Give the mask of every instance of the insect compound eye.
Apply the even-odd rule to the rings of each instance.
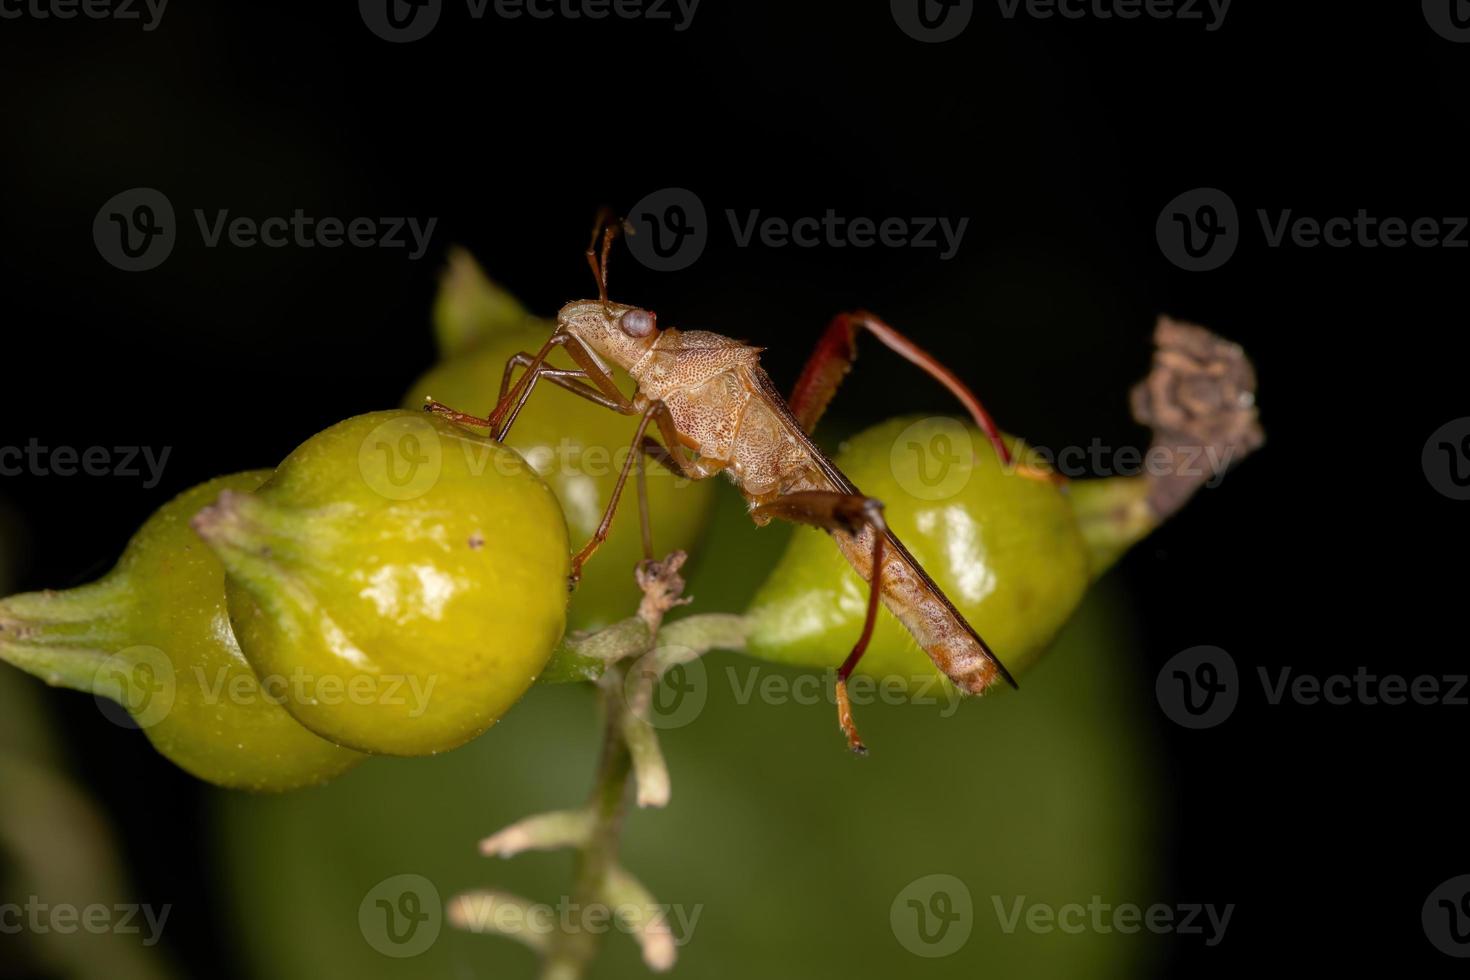
[[[629,336],[639,338],[648,336],[656,330],[656,315],[649,311],[635,309],[624,313],[620,320],[620,327]]]

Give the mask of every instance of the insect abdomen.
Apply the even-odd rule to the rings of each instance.
[[[997,665],[950,604],[939,595],[890,533],[893,546],[884,548],[882,598],[885,606],[898,618],[939,670],[960,689],[972,694],[982,693],[993,684],[999,675]],[[832,536],[843,556],[865,582],[871,582],[873,539],[874,530],[865,528],[855,536],[837,530]]]

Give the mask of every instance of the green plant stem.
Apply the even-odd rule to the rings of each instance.
[[[624,734],[626,707],[622,691],[627,669],[627,660],[609,667],[599,686],[604,713],[604,734],[596,781],[588,806],[593,818],[592,832],[579,851],[571,899],[577,914],[602,901],[606,882],[616,869],[632,759]],[[559,931],[553,936],[544,960],[541,976],[544,980],[578,980],[597,955],[600,934],[574,923],[572,930]]]
[[[478,913],[489,903],[524,903],[513,896],[485,891],[465,893],[451,903],[449,918],[454,926],[474,932],[497,932],[529,944],[542,954],[541,980],[580,980],[599,952],[602,929],[590,929],[585,920],[589,908],[617,915],[641,945],[644,962],[655,972],[670,969],[676,958],[675,944],[665,924],[650,915],[657,901],[619,862],[620,839],[630,780],[638,785],[638,806],[662,807],[669,801],[669,780],[655,730],[646,716],[653,688],[664,672],[716,648],[744,649],[751,627],[744,617],[727,614],[696,614],[663,626],[665,614],[689,601],[682,597],[684,553],[675,551],[662,561],[644,561],[635,574],[644,596],[635,615],[597,632],[569,638],[542,679],[557,682],[585,680],[597,685],[603,716],[603,737],[593,790],[583,809],[540,814],[510,825],[481,842],[481,853],[506,857],[528,850],[573,847],[577,852],[570,902],[574,919],[544,938],[496,928],[492,920]]]

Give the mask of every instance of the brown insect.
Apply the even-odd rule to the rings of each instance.
[[[783,398],[759,363],[760,349],[711,332],[658,327],[654,312],[608,301],[607,258],[617,227],[603,232],[600,260],[596,251],[598,228],[586,255],[599,287],[599,299],[570,302],[558,312],[556,330],[537,353],[521,352],[507,362],[496,406],[488,418],[474,417],[432,401],[425,408],[463,424],[489,428],[495,438],[503,441],[538,381],[544,379],[610,409],[639,419],[630,451],[595,534],[572,560],[572,581],[607,535],[634,460],[647,455],[692,480],[724,473],[748,500],[750,517],[760,526],[776,518],[826,529],[848,562],[871,587],[862,634],[838,670],[836,688],[839,723],[853,752],[866,752],[852,717],[846,683],[871,641],[880,599],[911,633],[936,666],[963,692],[982,693],[999,677],[1016,686],[1003,664],[887,526],[882,503],[861,493],[808,436],[855,359],[857,333],[863,329],[944,384],[961,401],[1007,465],[1012,459],[993,420],[966,386],[932,356],[869,312],[840,314],[828,325],[787,400]],[[638,385],[631,399],[611,379],[609,363],[625,370]],[[550,351],[563,346],[579,368],[561,369],[545,363]],[[646,501],[640,499],[646,555],[652,555]],[[662,445],[647,434],[650,424],[657,425]],[[526,369],[512,387],[511,380],[518,366]]]

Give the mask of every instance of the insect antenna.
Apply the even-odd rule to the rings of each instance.
[[[608,301],[608,268],[610,251],[613,240],[621,229],[623,221],[614,219],[610,209],[604,207],[599,209],[594,224],[591,238],[585,254],[590,268],[598,285],[600,299],[605,305]],[[601,239],[600,259],[597,250],[599,235]]]

